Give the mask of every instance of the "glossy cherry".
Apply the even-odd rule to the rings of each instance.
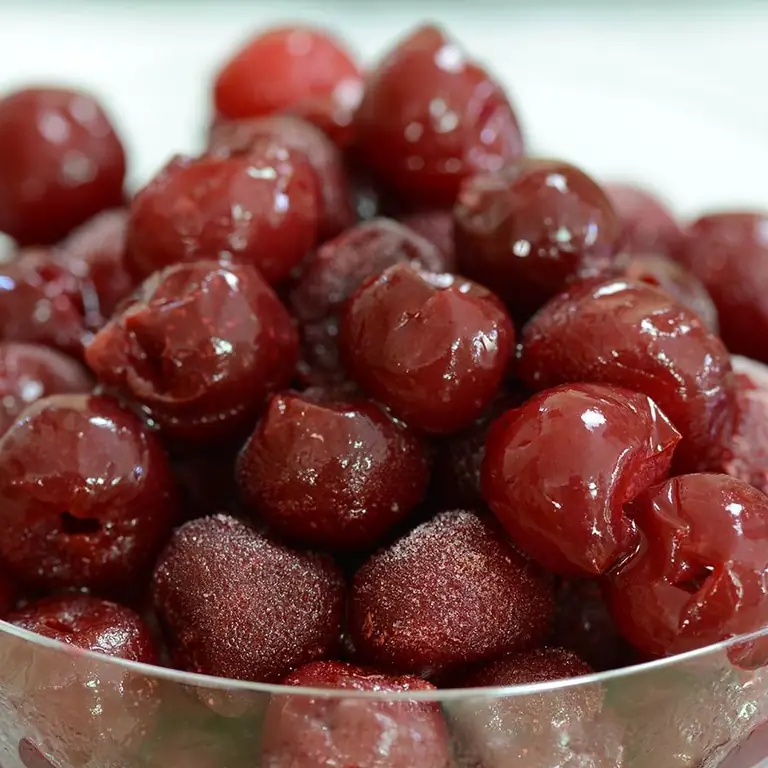
[[[273,397],[255,431],[242,450],[238,464],[239,485],[245,502],[281,536],[306,545],[332,550],[360,549],[374,546],[423,499],[429,480],[429,461],[428,450],[421,437],[403,424],[393,421],[378,405],[366,400],[318,403],[293,394],[280,394]]]
[[[481,286],[453,275],[425,273],[407,264],[397,264],[365,283],[348,303],[341,325],[341,351],[350,373],[372,396],[387,405],[394,414],[413,426],[432,433],[451,433],[469,426],[494,399],[507,372],[514,348],[514,331],[510,318],[498,298]]]
[[[246,524],[226,515],[218,515],[187,523],[176,531],[157,565],[153,579],[153,601],[167,637],[175,663],[187,671],[245,680],[277,682],[294,669],[332,652],[339,642],[344,598],[343,577],[330,558],[292,550],[269,539]]]
[[[495,526],[469,512],[455,511],[440,514],[369,559],[354,577],[348,612],[349,628],[354,646],[362,659],[389,669],[424,674],[433,674],[472,663],[491,659],[535,645],[547,632],[553,609],[551,584],[547,578],[515,551]]]
[[[722,342],[707,329],[701,319],[688,309],[675,303],[668,294],[647,284],[617,278],[600,282],[588,281],[574,286],[545,305],[523,330],[518,373],[529,387],[539,390],[575,380],[616,385],[641,392],[654,400],[683,437],[675,455],[675,466],[682,470],[703,469],[717,466],[722,457],[721,437],[729,433],[733,416],[734,391],[730,357]]]
[[[134,199],[131,206],[128,233],[128,263],[134,274],[141,278],[174,263],[216,259],[223,262],[251,264],[259,269],[268,282],[276,283],[284,279],[314,245],[318,236],[319,194],[316,174],[307,157],[274,138],[265,137],[252,145],[247,155],[224,158],[208,156],[197,159],[175,157]]]
[[[455,252],[453,216],[451,210],[441,209],[406,214],[400,221],[406,226],[435,245],[443,256],[444,266],[443,271],[452,272],[456,271],[457,265]]]
[[[328,96],[345,87],[347,81],[359,81],[360,72],[351,55],[339,40],[326,31],[318,28],[297,25],[271,28],[252,38],[225,64],[216,77],[213,96],[217,113],[227,119],[259,116],[281,111],[307,99],[319,96]]]
[[[122,204],[126,163],[123,147],[109,119],[97,101],[87,93],[61,88],[31,88],[11,93],[0,100],[0,230],[14,238],[20,245],[51,244],[60,240],[71,230],[101,211]]]
[[[650,397],[624,389],[591,384],[567,384],[541,393],[495,420],[488,435],[482,469],[482,495],[513,541],[546,568],[562,575],[598,576],[632,554],[638,542],[634,523],[624,514],[624,505],[648,487],[667,477],[680,435]]]
[[[524,143],[515,114],[503,89],[482,67],[466,56],[459,46],[436,26],[422,26],[411,33],[386,54],[366,79],[364,95],[354,120],[359,158],[402,197],[425,206],[449,206],[453,204],[463,179],[477,172],[494,171],[523,154]]]
[[[525,320],[575,278],[599,275],[613,270],[620,246],[621,223],[603,189],[583,171],[563,161],[529,158],[507,166],[499,172],[476,175],[466,180],[458,197],[454,211],[456,253],[460,272],[492,289],[504,299],[515,319]]]
[[[768,261],[768,212],[724,212],[704,216],[689,225],[673,254],[674,258],[698,278],[708,290],[718,310],[721,337],[731,352],[768,363],[768,349],[763,340],[768,330],[768,274],[765,266]]]
[[[94,384],[87,370],[76,360],[52,349],[33,344],[2,342],[0,346],[0,436],[8,430],[27,406],[48,395],[89,392]]]
[[[424,768],[450,768],[453,764],[450,753],[448,731],[437,703],[405,700],[390,701],[331,697],[292,696],[287,692],[272,699],[264,721],[261,761],[263,768],[315,768],[319,766],[354,766],[360,768],[410,768],[417,765]],[[337,691],[364,692],[401,695],[408,692],[427,692],[436,690],[431,684],[416,677],[396,677],[342,662],[329,661],[310,664],[298,669],[283,681],[283,685],[310,688],[331,688]]]
[[[642,548],[610,580],[607,587],[607,600],[621,633],[642,653],[651,657],[671,655],[718,642],[739,634],[755,631],[768,623],[768,591],[765,584],[765,573],[768,568],[768,497],[750,486],[726,475],[712,474],[695,474],[676,477],[648,490],[631,504],[628,511],[643,535]]]
[[[133,413],[108,397],[84,395],[54,395],[34,402],[0,440],[0,517],[6,527],[16,533],[0,542],[0,555],[13,578],[33,589],[88,588],[98,593],[122,593],[135,587],[146,575],[168,535],[177,513],[175,491],[167,459],[158,440]]]
[[[268,394],[290,383],[298,356],[298,338],[291,319],[281,302],[253,267],[245,265],[227,266],[212,262],[176,264],[148,278],[130,300],[97,335],[86,350],[86,360],[102,382],[117,389],[145,407],[166,435],[197,442],[227,438],[251,427]]]

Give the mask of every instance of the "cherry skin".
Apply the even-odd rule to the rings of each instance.
[[[443,256],[445,266],[442,271],[455,272],[457,268],[454,240],[454,228],[452,212],[450,210],[437,209],[408,214],[401,219],[403,224],[435,245]]]
[[[611,577],[606,588],[607,600],[616,624],[624,636],[645,656],[658,657],[684,652],[757,630],[768,622],[768,596],[764,575],[768,566],[768,497],[750,486],[726,475],[714,474],[693,474],[676,477],[648,490],[631,504],[629,510],[643,536],[641,550]]]
[[[495,420],[488,435],[482,469],[482,495],[513,541],[547,569],[563,575],[598,576],[632,553],[638,542],[634,523],[624,514],[624,505],[649,486],[666,479],[680,435],[649,397],[624,389],[591,384],[567,384],[541,393]]]
[[[60,88],[30,88],[12,93],[0,100],[0,230],[14,238],[19,245],[54,244],[71,230],[101,211],[121,205],[126,164],[123,147],[103,109],[93,97],[82,92]]]
[[[762,339],[768,331],[768,274],[765,265],[768,260],[768,212],[725,212],[704,216],[689,225],[672,256],[700,280],[708,290],[717,308],[720,324],[720,335],[731,352],[768,363],[768,351]]]
[[[553,601],[550,581],[514,550],[495,526],[466,511],[442,513],[370,558],[354,577],[348,611],[348,623],[353,644],[362,659],[386,669],[423,674],[435,674],[533,646],[546,635],[552,615]]]
[[[550,301],[523,329],[521,354],[517,370],[519,376],[531,389],[540,390],[571,381],[611,384],[642,392],[654,401],[682,435],[675,457],[675,467],[681,471],[712,468],[721,462],[723,452],[721,440],[729,432],[733,416],[734,390],[730,358],[722,342],[707,329],[699,317],[686,308],[675,303],[667,293],[646,284],[618,278],[602,281],[584,281]]]
[[[474,173],[497,170],[505,163],[520,157],[524,150],[524,143],[515,114],[503,89],[481,66],[466,57],[463,51],[436,26],[421,26],[397,44],[366,78],[365,91],[354,120],[359,158],[401,197],[425,207],[451,206],[464,179]]]
[[[153,272],[175,263],[215,259],[224,262],[251,264],[259,269],[267,281],[273,284],[285,279],[316,242],[318,231],[319,201],[316,173],[305,155],[272,138],[265,137],[252,145],[247,155],[224,158],[209,156],[196,159],[176,157],[134,198],[131,206],[128,234],[128,264],[134,274],[143,280]]]
[[[407,264],[397,264],[365,283],[347,304],[341,327],[341,353],[353,378],[376,399],[388,406],[394,414],[416,428],[436,434],[452,433],[471,425],[498,394],[514,351],[514,330],[510,319],[498,298],[481,286],[453,275],[425,273]]]
[[[349,80],[359,81],[360,72],[351,55],[338,40],[324,30],[307,26],[287,26],[268,29],[250,40],[225,64],[217,75],[213,94],[216,109],[219,115],[228,119],[260,116],[280,111],[312,97],[332,95]]]
[[[0,343],[0,436],[10,428],[26,407],[43,397],[56,394],[81,393],[90,392],[93,382],[88,372],[78,361],[54,350],[39,345],[9,342]]]
[[[514,318],[524,321],[575,278],[599,275],[614,269],[620,245],[621,223],[606,194],[596,182],[576,167],[558,160],[530,158],[508,166],[499,172],[480,174],[469,178],[463,185],[454,209],[456,253],[460,272],[497,292],[506,302]]]
[[[86,588],[105,594],[122,593],[147,576],[155,557],[168,536],[176,515],[176,496],[168,461],[158,440],[135,415],[108,397],[84,395],[56,395],[37,400],[0,439],[0,518],[15,535],[0,542],[0,556],[14,579],[35,590]]]
[[[86,350],[86,360],[99,379],[144,406],[166,436],[197,442],[225,439],[251,427],[268,394],[290,383],[298,355],[298,337],[286,309],[254,268],[246,265],[225,266],[212,262],[176,264],[148,278],[132,298],[96,336]]]
[[[427,448],[421,438],[405,425],[394,421],[379,407],[370,401],[316,403],[296,395],[280,394],[272,398],[262,419],[240,454],[238,465],[239,484],[244,501],[281,536],[306,545],[331,550],[362,549],[374,546],[423,499],[429,480],[429,460]]]
[[[266,768],[311,768],[334,765],[361,768],[411,768],[418,765],[427,768],[450,768],[453,764],[450,753],[448,731],[437,703],[402,700],[393,701],[295,696],[284,693],[273,698],[267,711],[263,732],[261,763]],[[394,677],[373,670],[335,661],[309,663],[283,680],[283,685],[310,688],[331,688],[338,691],[373,692],[381,695],[436,691],[430,683],[411,676]]]
[[[218,515],[186,523],[176,531],[157,565],[153,579],[153,602],[166,634],[175,663],[187,671],[258,682],[277,682],[297,667],[332,653],[340,637],[344,597],[343,577],[330,558],[295,551],[272,541],[246,524],[226,515]]]

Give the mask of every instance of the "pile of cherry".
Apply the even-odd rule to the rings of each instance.
[[[126,196],[124,148],[103,109],[90,95],[65,89],[29,88],[0,99],[0,229],[19,246],[0,272],[0,508],[3,617],[23,628],[101,653],[239,680],[381,692],[548,681],[690,650],[768,625],[768,378],[757,361],[768,362],[768,213],[724,211],[680,225],[657,199],[631,186],[602,186],[569,162],[528,156],[516,115],[501,85],[438,29],[424,26],[405,38],[364,75],[336,39],[311,28],[273,29],[253,39],[221,69],[214,86],[215,119],[200,157],[174,157],[141,191]],[[327,764],[371,766],[384,729],[373,708],[364,723],[329,740],[308,729],[302,701],[286,699],[269,711],[262,765],[302,766],[301,756],[327,749]],[[434,705],[411,703],[394,716],[403,731],[388,729],[393,765],[448,766],[446,726]]]

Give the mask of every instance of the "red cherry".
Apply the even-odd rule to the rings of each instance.
[[[402,197],[425,206],[449,206],[453,204],[463,179],[477,172],[498,170],[503,164],[521,156],[524,150],[520,129],[511,105],[501,86],[479,65],[465,56],[464,52],[436,26],[422,26],[400,41],[379,63],[366,79],[365,91],[354,121],[359,157]]]
[[[608,603],[619,630],[642,653],[651,657],[670,655],[694,649],[761,628],[768,623],[768,592],[764,576],[768,568],[768,497],[750,486],[726,475],[695,474],[676,477],[647,491],[631,504],[628,511],[643,535],[642,548],[610,580],[607,587]]]
[[[503,298],[516,319],[525,320],[575,278],[600,275],[613,269],[620,242],[621,224],[605,193],[596,182],[579,169],[562,161],[530,158],[508,166],[499,172],[471,176],[463,185],[454,210],[456,252],[460,272],[491,288]]]
[[[447,729],[438,705],[430,702],[313,697],[285,693],[273,697],[268,709],[263,729],[261,764],[270,768],[314,768],[318,766],[354,766],[358,768],[379,768],[386,764],[387,768],[450,768],[452,764]],[[435,691],[434,686],[416,677],[395,677],[340,662],[329,661],[310,664],[299,669],[283,681],[283,685],[310,688],[331,688],[338,691],[374,692],[382,696],[410,692]]]
[[[677,304],[664,292],[648,285],[619,278],[600,282],[585,282],[574,286],[548,303],[524,328],[518,373],[530,388],[539,390],[575,380],[616,385],[639,391],[653,399],[683,437],[675,455],[675,464],[681,469],[711,468],[722,460],[722,438],[729,434],[733,417],[734,389],[730,358],[721,341],[707,330],[700,318],[689,310]]]
[[[437,209],[405,215],[401,220],[403,224],[436,246],[443,257],[444,263],[443,271],[453,272],[457,269],[454,241],[454,231],[453,216],[450,210]]]
[[[395,415],[418,429],[434,433],[451,433],[471,425],[497,395],[508,368],[514,348],[514,328],[501,302],[482,286],[452,275],[428,274],[406,264],[397,264],[365,283],[348,303],[341,325],[341,350],[351,375],[375,398],[387,405]]]
[[[269,29],[248,41],[223,67],[217,75],[214,90],[214,100],[217,113],[228,119],[259,116],[280,111],[311,97],[331,95],[348,80],[358,81],[360,73],[350,53],[346,51],[341,42],[323,30],[306,26],[288,26]]]
[[[12,93],[0,100],[0,230],[15,238],[20,245],[52,244],[63,238],[68,232],[103,210],[119,206],[122,202],[126,160],[122,145],[103,109],[93,97],[85,93],[61,88],[30,88]]]

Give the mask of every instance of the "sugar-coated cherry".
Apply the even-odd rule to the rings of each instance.
[[[98,593],[121,593],[134,587],[147,573],[169,534],[176,515],[176,496],[168,461],[157,437],[146,429],[138,417],[109,397],[84,395],[53,395],[34,402],[0,440],[0,519],[15,534],[0,541],[0,556],[14,578],[29,587],[43,590],[86,587]]]
[[[358,153],[362,161],[401,197],[426,206],[449,206],[453,204],[462,180],[473,173],[498,170],[503,164],[522,156],[524,144],[516,116],[502,87],[439,28],[427,25],[417,28],[386,54],[366,79],[364,95],[354,119]]]
[[[768,345],[764,342],[768,329],[768,212],[724,212],[704,216],[689,225],[672,256],[699,279],[709,292],[718,310],[721,337],[730,351],[768,363]]]
[[[457,268],[454,241],[454,228],[452,211],[444,209],[436,209],[408,214],[401,218],[402,223],[435,245],[443,256],[444,262],[444,271],[453,272]]]
[[[631,280],[644,282],[660,288],[665,291],[679,303],[687,307],[698,314],[708,328],[714,333],[718,333],[718,317],[716,307],[703,283],[688,270],[667,256],[650,253],[641,253],[629,256],[623,273]]]
[[[287,310],[253,267],[246,265],[222,265],[213,261],[176,264],[147,278],[132,298],[93,339],[86,351],[86,359],[101,381],[144,405],[165,434],[182,439],[203,442],[225,438],[251,427],[268,394],[290,383],[298,355],[298,337]]]
[[[675,465],[682,470],[707,469],[718,465],[722,457],[721,437],[729,432],[733,415],[734,391],[730,357],[720,339],[712,334],[697,315],[675,302],[667,293],[647,284],[617,278],[599,282],[588,281],[575,285],[548,303],[523,329],[518,374],[533,389],[541,390],[566,382],[583,381],[616,385],[639,391],[653,399],[682,435],[675,457]]]
[[[495,420],[488,435],[482,469],[483,497],[514,542],[546,568],[562,575],[598,576],[629,555],[637,545],[637,534],[633,521],[624,513],[624,505],[645,489],[667,477],[680,434],[648,396],[625,389],[592,384],[567,384],[543,392]]]
[[[648,490],[632,503],[628,510],[643,536],[641,548],[607,583],[607,600],[619,630],[642,654],[653,657],[671,655],[701,647],[744,633],[754,632],[768,623],[768,591],[764,576],[768,568],[768,497],[745,483],[722,474],[695,474],[678,476]]]
[[[148,185],[138,192],[131,205],[128,232],[128,265],[137,277],[143,278],[164,267],[175,263],[214,259],[225,262],[248,263],[258,268],[269,283],[276,283],[286,278],[317,241],[320,199],[316,173],[306,155],[290,148],[280,140],[265,137],[252,144],[248,154],[224,158],[209,156],[196,159],[181,157],[173,158]]]
[[[71,230],[101,211],[122,204],[126,163],[123,147],[109,119],[97,101],[87,93],[61,88],[30,88],[12,93],[0,100],[0,232],[5,232],[22,245],[52,244],[60,240]]]
[[[319,766],[353,766],[357,768],[448,768],[452,766],[447,728],[437,703],[419,701],[329,697],[314,697],[285,693],[273,697],[268,708],[263,728],[261,764],[265,768],[315,768]],[[342,662],[328,661],[309,664],[295,671],[283,681],[283,685],[310,688],[330,688],[340,692],[372,692],[380,695],[435,691],[435,687],[417,677],[396,677]]]
[[[515,319],[525,320],[575,278],[599,275],[613,269],[620,246],[621,223],[603,189],[585,173],[574,166],[559,160],[529,158],[507,166],[499,172],[477,175],[465,180],[454,209],[455,247],[460,272],[492,289],[504,299]]]
[[[405,425],[394,421],[377,405],[365,400],[320,403],[288,393],[273,396],[255,431],[243,448],[238,464],[239,485],[245,502],[278,533],[286,538],[306,545],[332,550],[361,549],[374,546],[422,500],[429,482],[429,455],[422,438]]]
[[[375,398],[387,405],[396,415],[415,427],[433,433],[451,433],[469,426],[494,399],[506,374],[514,349],[514,327],[499,298],[480,285],[453,275],[427,273],[407,264],[396,264],[363,285],[347,304],[341,327],[341,348],[343,357],[353,378]]]
[[[263,117],[218,122],[211,129],[208,150],[211,154],[222,157],[247,154],[265,139],[279,140],[291,150],[304,154],[315,171],[320,190],[319,238],[324,240],[334,237],[354,224],[356,219],[353,204],[353,196],[346,174],[341,153],[323,132],[306,121],[290,116],[272,115]]]
[[[7,431],[26,407],[43,397],[56,394],[84,393],[92,390],[93,382],[87,370],[76,360],[50,348],[34,344],[3,342],[0,346],[0,436]]]
[[[616,212],[621,220],[623,232],[622,237],[623,251],[632,254],[669,254],[674,248],[681,233],[678,223],[666,204],[649,192],[634,185],[619,183],[608,183],[603,186]]]
[[[277,682],[296,668],[331,653],[339,642],[344,599],[343,577],[330,558],[292,550],[267,538],[246,524],[226,515],[217,515],[187,523],[176,531],[157,565],[153,579],[153,601],[166,633],[175,663],[188,671],[252,681]]]
[[[354,646],[362,659],[385,668],[424,674],[433,674],[472,663],[488,660],[535,645],[547,633],[553,610],[552,588],[548,579],[533,565],[516,552],[494,525],[469,512],[454,511],[440,514],[369,559],[354,577],[348,612],[349,627]]]

